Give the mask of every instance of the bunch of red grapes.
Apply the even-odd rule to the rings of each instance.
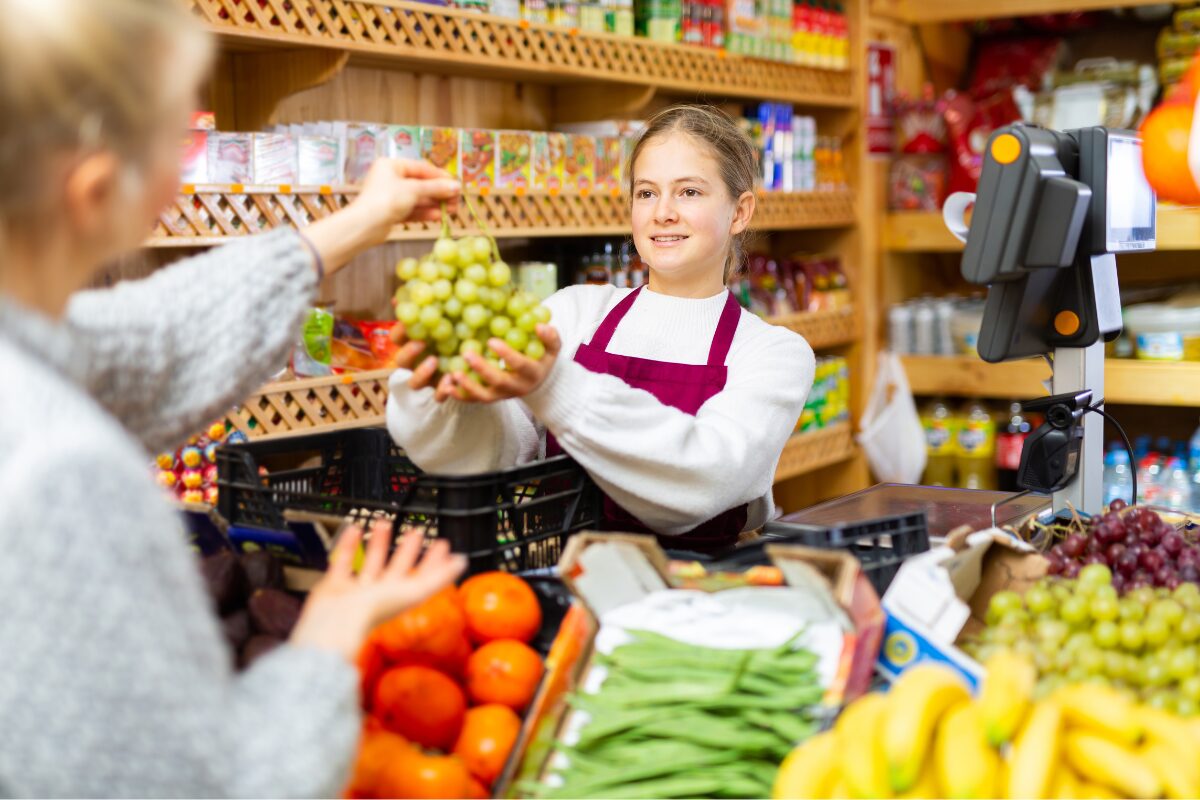
[[[1085,530],[1073,532],[1052,547],[1047,554],[1050,574],[1075,579],[1084,565],[1096,563],[1105,564],[1112,572],[1112,584],[1119,594],[1143,587],[1164,587],[1172,590],[1184,582],[1200,583],[1200,544],[1185,535],[1149,508],[1135,508],[1122,515],[1127,503],[1114,499],[1107,513],[1090,519]]]

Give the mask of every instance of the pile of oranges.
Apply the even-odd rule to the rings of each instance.
[[[506,573],[490,572],[471,577],[458,588],[452,587],[374,630],[359,657],[366,721],[354,775],[346,795],[353,798],[487,798],[520,733],[521,715],[532,700],[544,670],[543,661],[528,644],[541,628],[542,615],[535,592],[521,579]]]

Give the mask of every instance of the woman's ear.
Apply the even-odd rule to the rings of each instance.
[[[735,212],[731,222],[730,235],[737,235],[743,232],[748,228],[756,208],[756,197],[752,191],[746,191],[736,200]]]
[[[75,232],[87,240],[105,236],[111,228],[113,217],[113,205],[119,201],[121,194],[121,163],[113,153],[99,152],[87,156],[67,172],[63,195],[65,217]]]

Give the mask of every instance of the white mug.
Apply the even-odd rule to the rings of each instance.
[[[952,234],[965,245],[969,231],[969,227],[965,220],[965,215],[968,208],[975,203],[977,194],[969,192],[954,192],[946,200],[943,206],[942,213],[944,223]]]

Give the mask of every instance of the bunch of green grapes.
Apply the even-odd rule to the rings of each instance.
[[[439,374],[462,372],[480,381],[480,376],[471,370],[464,356],[468,351],[480,354],[496,366],[503,367],[502,359],[486,344],[492,337],[504,340],[513,349],[539,361],[545,354],[544,345],[536,334],[536,325],[550,322],[551,313],[535,296],[517,289],[512,283],[512,271],[500,257],[494,241],[487,236],[471,236],[455,240],[445,235],[436,242],[432,251],[421,259],[407,258],[398,263],[395,274],[404,284],[397,290],[394,300],[396,318],[404,324],[408,340],[427,342],[427,352],[439,356]]]
[[[1200,586],[1186,581],[1174,589],[1139,587],[1120,597],[1112,584],[1112,573],[1103,563],[1084,566],[1076,579],[1046,578],[1029,588],[1023,596],[1011,591],[1000,591],[990,599],[984,632],[963,647],[981,661],[997,649],[1010,648],[1032,657],[1039,671],[1039,689],[1045,693],[1064,683],[1098,681],[1110,684],[1156,707],[1184,715],[1200,714]]]

